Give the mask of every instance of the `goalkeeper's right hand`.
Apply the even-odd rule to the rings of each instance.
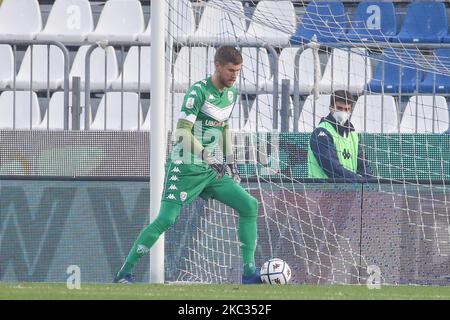
[[[216,158],[207,153],[206,149],[203,149],[201,153],[201,157],[204,162],[216,173],[217,177],[218,180],[222,178],[224,175],[226,170],[226,166],[218,161]]]

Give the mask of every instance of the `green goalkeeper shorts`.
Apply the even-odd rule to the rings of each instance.
[[[162,201],[168,201],[177,203],[182,205],[191,203],[199,196],[206,200],[210,198],[219,187],[221,188],[237,184],[230,176],[226,174],[220,179],[218,179],[216,174],[208,165],[185,164],[179,160],[171,160],[169,159],[166,164],[165,169],[165,180]]]

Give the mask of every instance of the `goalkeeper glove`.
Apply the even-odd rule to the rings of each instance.
[[[233,179],[234,180],[239,184],[241,181],[240,175],[237,164],[234,162],[232,163],[228,163],[227,165],[227,169],[228,173]]]
[[[225,166],[221,163],[214,157],[207,153],[206,149],[203,149],[201,153],[201,157],[204,162],[216,173],[217,177],[218,181],[219,180],[224,176],[225,172]]]
[[[226,161],[227,161],[226,168],[228,173],[232,178],[234,180],[239,184],[241,181],[240,175],[237,164],[236,163],[234,160],[234,159],[233,155],[232,155],[225,157],[227,158]]]

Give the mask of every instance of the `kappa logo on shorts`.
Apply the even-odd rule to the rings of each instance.
[[[183,161],[179,160],[176,160],[172,162],[175,163],[173,164],[179,165],[183,164]]]
[[[187,193],[185,192],[181,192],[180,195],[180,200],[184,202],[187,198]]]
[[[176,200],[176,198],[174,194],[170,194],[165,198],[172,200]]]
[[[176,186],[174,184],[170,185],[171,186],[167,189],[172,190],[178,190]]]
[[[180,173],[180,169],[178,167],[174,167],[172,170],[172,172],[179,173]]]
[[[172,175],[170,179],[172,181],[178,181],[179,180],[177,176],[176,175]]]

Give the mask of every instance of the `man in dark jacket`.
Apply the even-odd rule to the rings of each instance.
[[[331,95],[330,102],[330,112],[327,117],[321,119],[319,125],[312,133],[309,146],[308,155],[308,177],[313,178],[326,179],[330,178],[335,179],[344,179],[345,182],[365,182],[371,173],[364,156],[362,148],[359,142],[359,137],[349,119],[354,105],[354,97],[349,92],[342,90],[338,90]]]

